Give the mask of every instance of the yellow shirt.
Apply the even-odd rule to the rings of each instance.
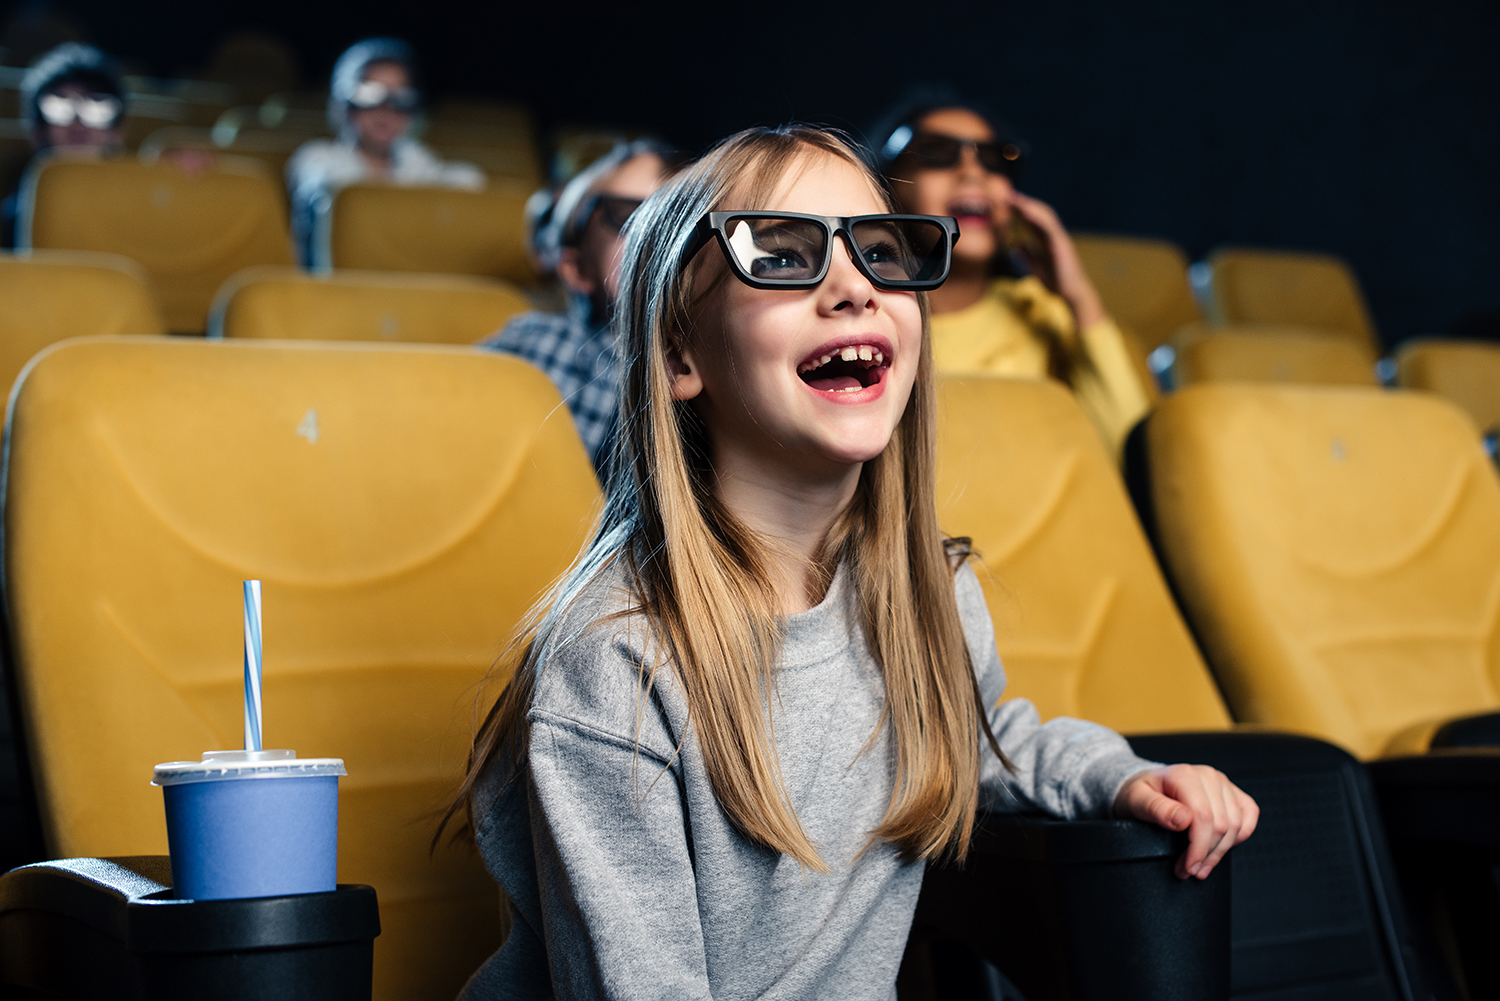
[[[1124,335],[1111,319],[1105,318],[1079,333],[1070,306],[1033,276],[993,279],[981,300],[964,309],[931,317],[933,359],[936,371],[945,374],[979,374],[1034,378],[1063,377],[1116,455],[1120,453],[1127,432],[1149,410],[1149,397],[1125,344]]]

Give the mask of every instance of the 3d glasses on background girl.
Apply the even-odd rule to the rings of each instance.
[[[618,447],[602,521],[589,547],[547,600],[509,663],[516,671],[478,734],[461,800],[486,863],[512,902],[513,929],[506,943],[471,979],[465,998],[890,998],[927,860],[964,855],[978,808],[1041,810],[1065,817],[1128,814],[1192,832],[1179,874],[1202,876],[1255,827],[1255,804],[1212,768],[1141,761],[1113,731],[1075,719],[1042,722],[1026,700],[999,701],[1005,683],[988,614],[964,544],[939,533],[934,506],[934,386],[924,298],[949,272],[957,227],[951,217],[897,214],[851,144],[828,130],[793,127],[738,133],[672,179],[629,218],[616,321],[625,354]]]

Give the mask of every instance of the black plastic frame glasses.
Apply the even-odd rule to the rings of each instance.
[[[904,214],[877,214],[849,217],[836,217],[790,212],[748,211],[710,211],[701,218],[683,253],[684,266],[715,237],[735,277],[752,288],[771,290],[812,289],[824,281],[830,269],[835,238],[842,238],[857,269],[877,288],[887,291],[929,291],[942,285],[950,272],[953,246],[959,237],[958,223],[952,217]],[[802,266],[785,268],[798,274],[792,278],[770,278],[751,272],[735,245],[737,223],[758,221],[793,221],[815,224],[823,234],[820,248],[804,244],[805,249],[817,251],[821,259],[815,265],[803,259]],[[913,234],[933,241],[925,249],[913,250]],[[907,255],[905,262],[879,259],[883,254]],[[902,272],[916,272],[920,277],[894,277]],[[917,258],[919,254],[923,267],[913,268]],[[898,245],[888,242],[894,234]],[[768,252],[763,259],[776,259]]]
[[[897,157],[909,157],[925,168],[938,169],[950,169],[958,164],[965,149],[972,149],[980,166],[987,172],[1017,180],[1024,171],[1028,159],[1025,145],[1016,140],[1002,138],[986,141],[973,140],[936,132],[914,131],[901,150]]]
[[[597,213],[602,224],[613,233],[619,234],[628,219],[642,203],[644,199],[601,193],[596,193],[584,201],[576,213],[571,231],[574,236],[581,235],[590,220]]]

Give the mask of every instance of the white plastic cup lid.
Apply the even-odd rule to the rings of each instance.
[[[164,786],[225,780],[298,777],[343,776],[347,775],[342,758],[297,759],[295,751],[278,749],[257,751],[233,750],[204,752],[200,761],[178,761],[155,765],[152,785]]]

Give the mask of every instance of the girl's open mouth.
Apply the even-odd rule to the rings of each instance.
[[[857,343],[834,348],[806,359],[799,364],[797,370],[799,377],[812,388],[824,392],[854,392],[878,384],[890,366],[884,348],[868,343]]]

